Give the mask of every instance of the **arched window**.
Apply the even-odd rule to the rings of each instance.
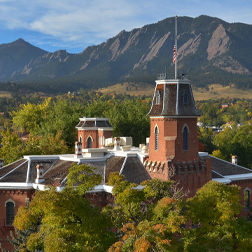
[[[159,105],[160,104],[161,96],[161,92],[158,90],[156,93],[156,105]]]
[[[250,209],[250,190],[248,189],[247,188],[244,192],[244,204],[246,209]]]
[[[6,225],[12,225],[12,224],[14,220],[14,203],[12,202],[7,202],[6,205]]]
[[[82,136],[80,136],[79,141],[81,144],[82,142]]]
[[[155,127],[155,150],[158,150],[159,144],[159,132],[158,127]]]
[[[90,137],[88,137],[87,142],[87,148],[92,148],[92,138]]]
[[[188,150],[188,129],[185,125],[183,132],[183,150]]]

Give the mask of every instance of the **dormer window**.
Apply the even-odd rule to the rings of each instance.
[[[188,104],[189,103],[188,98],[188,96],[187,91],[184,91],[183,94],[183,104]]]
[[[156,105],[159,105],[161,101],[161,92],[158,90],[156,93]]]

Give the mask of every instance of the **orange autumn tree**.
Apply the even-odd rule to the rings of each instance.
[[[130,251],[142,252],[149,251],[177,251],[179,246],[178,237],[181,233],[181,227],[185,220],[183,213],[184,200],[181,191],[176,189],[176,185],[171,181],[163,181],[155,179],[141,183],[140,187],[125,180],[124,176],[114,173],[109,177],[109,184],[114,186],[113,192],[116,197],[115,201],[116,205],[114,207],[108,206],[102,211],[110,216],[111,220],[118,229],[117,236],[119,240],[110,247],[109,252]]]

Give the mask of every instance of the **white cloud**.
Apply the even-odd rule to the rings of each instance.
[[[196,17],[203,14],[220,18],[230,22],[241,22],[252,23],[251,10],[252,12],[252,5],[244,0],[237,1],[233,0],[226,1],[210,0],[189,0],[185,1],[181,0],[174,1],[168,0],[90,0],[0,0],[0,19],[1,25],[13,30],[23,29],[27,31],[34,32],[42,36],[40,43],[50,43],[45,42],[47,38],[52,43],[72,44],[73,46],[83,44],[81,43],[97,44],[117,34],[124,29],[129,31],[134,28],[138,28],[146,24],[153,23],[174,15]]]

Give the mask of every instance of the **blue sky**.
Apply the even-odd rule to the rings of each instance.
[[[172,17],[176,15],[183,16],[196,17],[202,15],[206,15],[220,18],[228,22],[239,22],[252,24],[252,1],[244,0],[237,1],[229,0],[172,0],[77,0],[0,0],[0,44],[13,42],[19,38],[22,38],[33,45],[50,52],[56,51],[60,49],[65,49],[70,53],[81,53],[88,45],[96,45],[106,41],[107,39],[115,36],[122,30],[130,31],[135,28],[139,28],[147,24],[155,23],[168,17]]]

